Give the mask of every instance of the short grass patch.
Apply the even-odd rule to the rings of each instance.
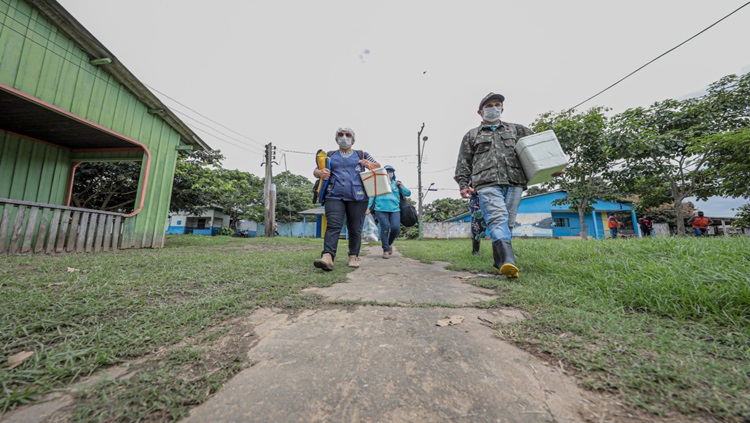
[[[517,280],[498,278],[476,278],[467,281],[483,287],[501,289],[502,295],[495,305],[518,307],[528,311],[529,319],[498,327],[498,335],[536,353],[562,361],[568,369],[577,372],[589,388],[617,393],[630,403],[656,414],[671,412],[709,416],[728,421],[750,421],[750,239],[744,238],[653,238],[622,240],[591,240],[513,239],[522,276]],[[483,241],[481,257],[471,256],[469,239],[442,241],[399,241],[399,251],[418,260],[451,262],[450,269],[493,274],[491,244]]]
[[[335,271],[324,274],[312,268],[312,261],[320,255],[321,240],[177,236],[169,237],[164,249],[131,250],[94,254],[0,256],[0,326],[1,364],[12,355],[24,351],[34,352],[33,356],[14,369],[0,369],[0,414],[19,405],[37,401],[45,394],[76,382],[103,368],[147,355],[166,345],[173,345],[234,317],[246,314],[259,307],[277,307],[289,309],[318,307],[314,296],[302,295],[298,291],[310,286],[323,287],[345,280],[349,269],[338,262]],[[221,374],[230,374],[233,364],[225,363]],[[152,372],[170,372],[170,367],[156,366]],[[126,382],[136,390],[140,377]],[[175,401],[182,391],[175,384]],[[122,386],[107,385],[112,389],[121,390]],[[213,375],[208,384],[218,383]],[[164,402],[160,396],[152,401]],[[145,408],[154,405],[146,401]]]

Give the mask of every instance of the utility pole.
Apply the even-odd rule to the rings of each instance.
[[[421,176],[422,170],[422,162],[424,150],[424,144],[428,138],[427,136],[422,137],[422,133],[425,125],[423,121],[421,128],[418,132],[417,142],[418,152],[418,194],[418,212],[419,238],[422,239],[422,216],[423,212],[422,195],[422,180]]]
[[[264,192],[264,217],[265,237],[274,237],[276,196],[276,188],[272,178],[272,163],[274,163],[276,147],[272,145],[272,143],[265,144],[265,160],[264,164],[266,165]]]

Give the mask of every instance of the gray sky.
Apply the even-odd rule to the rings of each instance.
[[[339,126],[353,127],[358,138],[354,148],[368,150],[380,163],[394,165],[397,175],[410,189],[417,186],[416,136],[423,121],[428,138],[423,165],[423,187],[434,182],[439,191],[429,193],[425,202],[444,197],[459,197],[453,174],[459,144],[463,135],[480,121],[476,112],[479,100],[491,90],[506,95],[504,120],[529,126],[539,114],[572,107],[741,6],[746,0],[659,0],[618,2],[595,0],[551,1],[332,1],[58,0],[144,83],[245,137],[241,137],[156,93],[208,143],[225,154],[224,167],[262,175],[262,146],[271,141],[277,148],[277,173],[286,169],[312,178],[315,151],[335,149],[334,133]],[[613,114],[669,98],[681,98],[696,93],[725,75],[750,72],[746,43],[750,38],[750,5],[580,108],[585,109],[596,105],[610,107]]]

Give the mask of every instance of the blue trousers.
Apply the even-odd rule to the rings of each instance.
[[[515,223],[523,188],[519,186],[501,185],[482,188],[478,192],[480,209],[488,228],[493,243],[497,241],[511,241],[512,229]]]
[[[400,211],[392,212],[375,211],[375,216],[380,227],[380,234],[383,251],[385,252],[390,250],[390,246],[398,237],[400,230]]]

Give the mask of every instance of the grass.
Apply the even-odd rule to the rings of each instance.
[[[56,256],[0,256],[0,363],[4,363],[10,355],[23,351],[31,351],[35,354],[16,369],[0,371],[0,414],[19,405],[38,401],[43,395],[81,380],[101,369],[153,353],[165,345],[170,346],[259,307],[275,307],[294,309],[315,307],[314,297],[300,295],[298,291],[310,286],[324,287],[345,280],[347,268],[340,265],[331,273],[313,272],[311,263],[321,252],[320,240],[311,240],[182,236],[168,238],[165,249],[120,251],[100,254],[76,254]],[[235,365],[233,356],[216,367],[228,377]],[[177,377],[169,381],[178,391],[171,396],[178,397],[191,388],[178,386],[184,383]],[[162,365],[151,367],[148,372],[168,372],[171,367]],[[194,386],[215,382],[193,381]],[[140,377],[128,382],[134,386],[139,383]]]
[[[127,364],[130,377],[108,378],[80,390],[70,414],[75,421],[175,421],[209,396],[236,372],[249,365],[244,358],[254,341],[239,319],[260,306],[295,310],[319,307],[316,297],[299,294],[309,286],[325,287],[345,280],[348,271],[341,256],[333,273],[312,270],[311,262],[320,255],[321,240],[170,236],[164,249],[53,256],[0,256],[0,367],[11,354],[31,350],[35,354],[14,370],[0,368],[0,413],[26,403],[37,401],[46,393],[65,388],[100,370]],[[521,271],[520,279],[478,278],[468,281],[501,292],[500,300],[483,302],[480,307],[512,306],[526,310],[528,319],[497,327],[497,335],[555,363],[559,360],[568,372],[577,374],[588,388],[615,393],[628,403],[659,415],[676,412],[728,421],[750,421],[750,238],[653,238],[628,240],[582,241],[539,239],[513,240]],[[471,256],[469,240],[398,241],[397,247],[404,255],[424,261],[446,261],[451,269],[492,274],[490,242],[482,243],[482,257]],[[399,306],[391,303],[341,302],[341,306]]]
[[[570,241],[543,239],[519,239],[514,241],[522,278],[512,282],[504,279],[480,278],[468,280],[484,287],[501,289],[504,295],[495,304],[528,310],[529,319],[498,327],[498,336],[544,356],[563,361],[568,369],[578,373],[588,388],[617,393],[630,403],[656,414],[677,412],[733,421],[750,421],[750,238],[650,238],[646,239],[596,241]],[[492,273],[490,242],[482,243],[482,258],[469,255],[470,243],[466,240],[436,242],[400,241],[400,252],[423,261],[447,261],[453,269],[482,273]]]

